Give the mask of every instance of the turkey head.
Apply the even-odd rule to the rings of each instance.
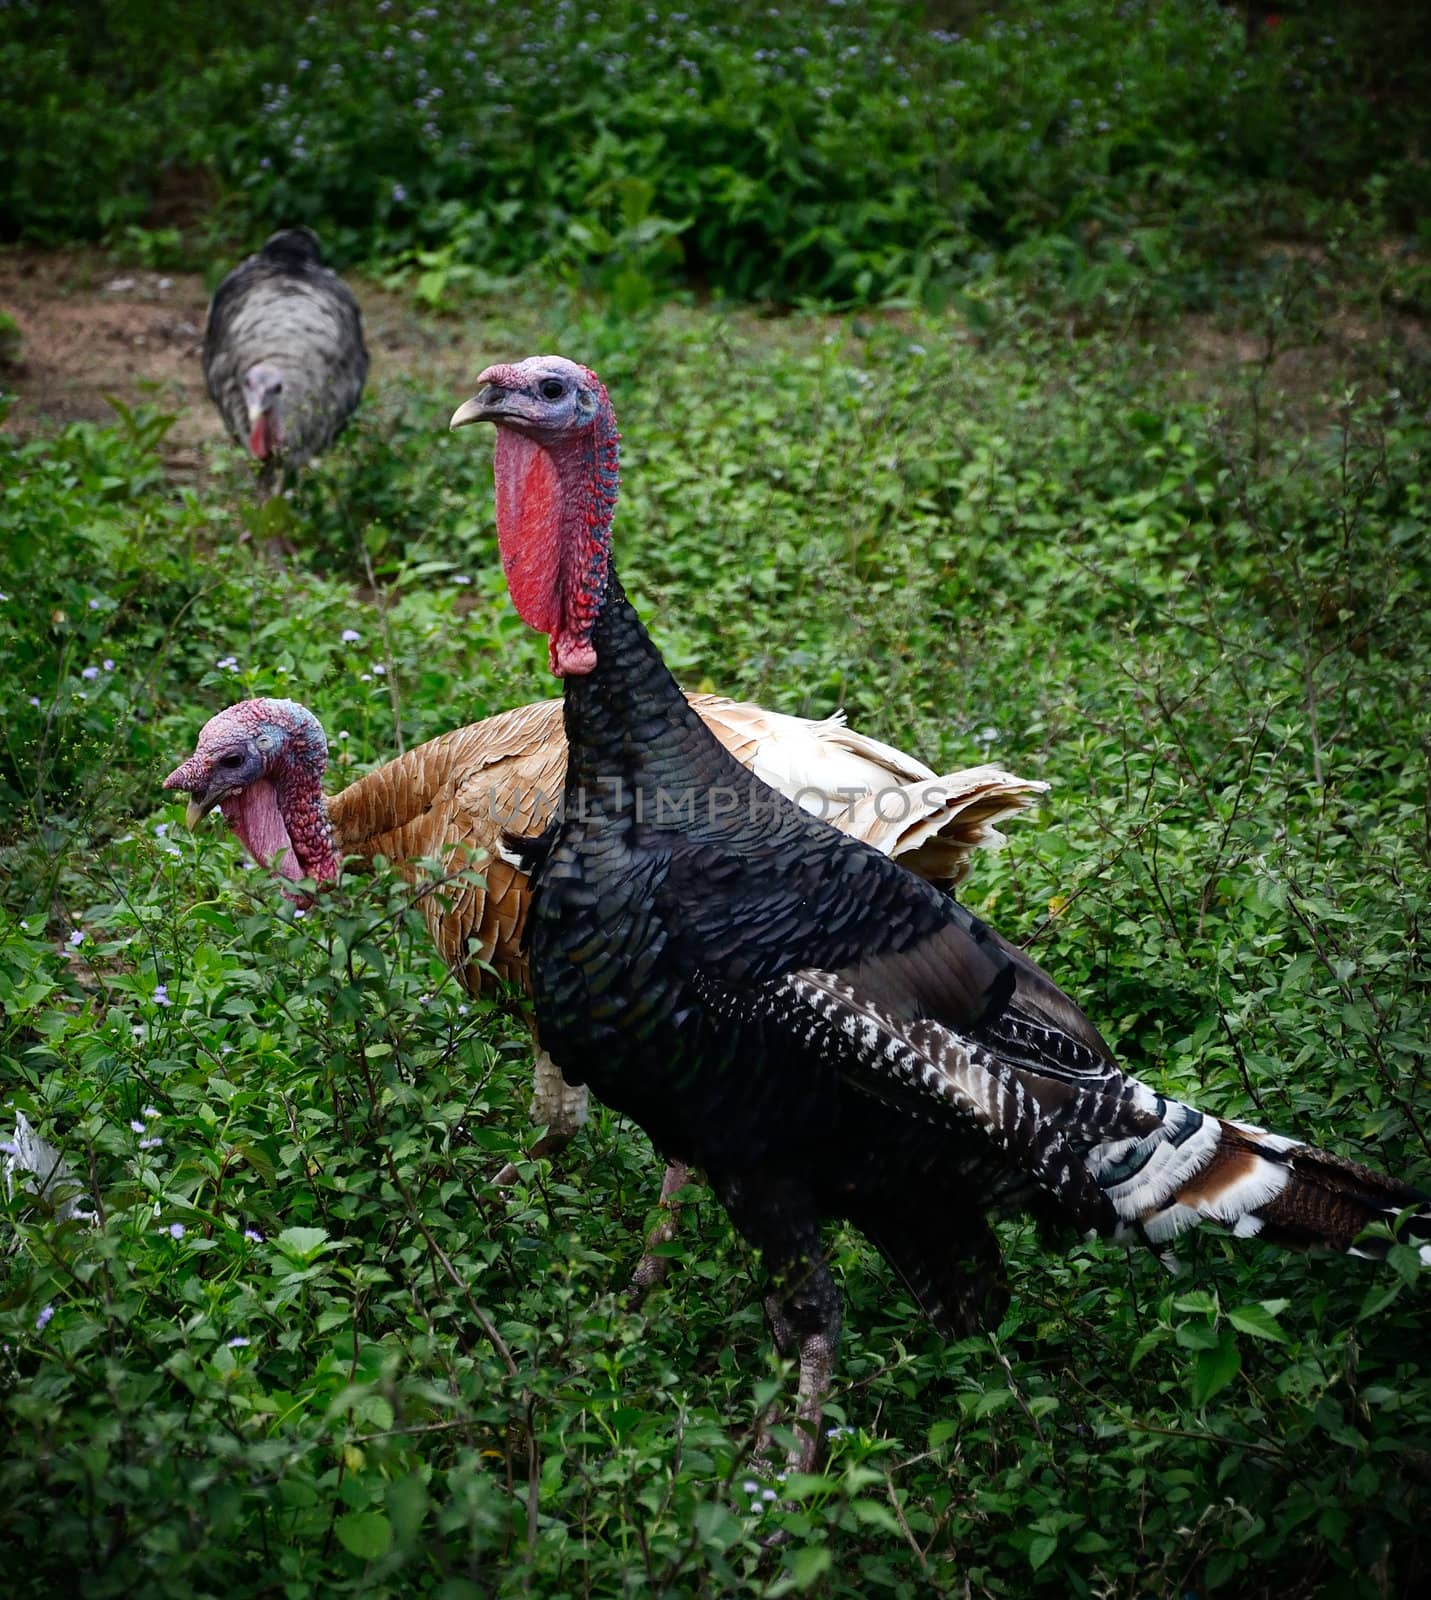
[[[321,724],[306,707],[289,700],[262,698],[239,702],[213,717],[202,729],[193,755],[165,778],[164,789],[188,792],[190,799],[185,821],[191,829],[216,806],[257,863],[291,880],[337,881],[340,866],[321,788],[328,752]]]
[[[516,364],[496,364],[479,375],[480,391],[457,410],[449,424],[453,429],[478,421],[491,421],[497,428],[494,468],[499,549],[512,599],[524,622],[549,635],[550,669],[558,676],[584,676],[594,671],[597,655],[590,639],[606,591],[610,532],[619,479],[619,433],[605,387],[592,371],[560,356],[534,356]]]

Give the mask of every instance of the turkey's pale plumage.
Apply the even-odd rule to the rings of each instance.
[[[359,308],[349,288],[324,264],[316,237],[305,227],[276,232],[257,253],[246,258],[223,279],[209,307],[202,359],[208,390],[234,440],[261,460],[260,493],[273,493],[284,470],[296,469],[327,448],[359,404],[368,367]]]
[[[389,859],[413,883],[424,877],[423,861],[440,861],[447,881],[419,902],[438,953],[475,995],[488,983],[488,974],[526,989],[529,977],[522,937],[529,900],[527,876],[500,853],[501,835],[538,833],[549,823],[562,797],[567,753],[559,699],[526,705],[427,741],[322,800],[320,783],[327,744],[313,714],[290,701],[240,702],[206,724],[194,755],[166,780],[166,786],[192,792],[191,815],[222,805],[227,819],[258,859],[295,877],[334,878],[343,859]],[[838,715],[814,722],[709,694],[694,694],[689,702],[725,749],[818,815],[951,888],[967,874],[971,851],[1004,843],[996,825],[1048,788],[988,764],[940,776],[910,756],[849,729]],[[566,1083],[543,1050],[536,1049],[533,1113],[553,1144],[569,1137],[587,1117],[587,1089]],[[270,793],[286,828],[278,853],[255,837],[245,810]],[[231,770],[222,763],[260,743],[266,748],[249,765]]]

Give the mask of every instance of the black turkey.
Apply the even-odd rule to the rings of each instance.
[[[209,308],[202,358],[208,390],[231,435],[260,462],[259,493],[265,500],[281,487],[283,472],[298,468],[328,447],[358,405],[369,365],[359,308],[349,288],[323,261],[318,239],[310,229],[303,227],[275,232],[259,252],[248,257],[222,280]]]
[[[512,842],[533,871],[528,953],[540,1040],[565,1075],[640,1123],[663,1153],[701,1166],[741,1234],[759,1249],[776,1282],[765,1306],[779,1349],[800,1359],[795,1469],[811,1468],[840,1324],[838,1296],[819,1241],[824,1219],[847,1218],[877,1246],[934,1324],[951,1335],[998,1320],[1008,1296],[991,1217],[1024,1208],[1087,1232],[1159,1246],[1202,1219],[1285,1245],[1381,1254],[1385,1241],[1362,1231],[1411,1207],[1402,1232],[1431,1239],[1425,1200],[1401,1182],[1297,1141],[1202,1113],[1125,1075],[1097,1030],[1037,966],[948,896],[859,842],[843,838],[753,778],[702,727],[624,595],[608,556],[620,438],[605,389],[590,371],[558,357],[489,368],[452,423],[494,422],[498,538],[511,596],[524,619],[550,636],[551,669],[563,678],[568,759],[562,816],[544,836]]]

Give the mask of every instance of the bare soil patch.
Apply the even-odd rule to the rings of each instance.
[[[114,417],[109,395],[130,406],[142,403],[168,410],[177,418],[162,449],[165,469],[180,480],[201,477],[229,446],[222,422],[207,396],[200,359],[209,290],[198,274],[120,267],[100,256],[83,252],[13,252],[0,254],[0,310],[15,318],[21,339],[18,363],[0,371],[0,384],[18,397],[3,426],[28,438],[76,421],[108,421]],[[457,391],[480,369],[476,333],[461,322],[420,317],[398,296],[362,279],[349,278],[363,309],[366,341],[372,356],[369,393],[398,378],[435,379]]]

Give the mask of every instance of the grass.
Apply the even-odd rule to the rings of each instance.
[[[26,534],[0,557],[5,681],[17,686],[5,730],[5,929],[0,946],[6,1097],[75,1162],[100,1218],[56,1226],[17,1196],[0,1300],[0,1405],[10,1437],[0,1488],[33,1584],[91,1593],[653,1593],[1394,1595],[1424,1577],[1429,1388],[1409,1251],[1382,1269],[1195,1239],[1175,1279],[1156,1262],[1006,1228],[1015,1306],[997,1333],[944,1348],[856,1235],[833,1240],[849,1310],[827,1471],[759,1515],[741,1491],[755,1416],[781,1392],[744,1254],[709,1201],[681,1236],[673,1281],[635,1313],[620,1300],[659,1176],[639,1134],[604,1115],[558,1166],[535,1162],[509,1195],[489,1180],[526,1142],[524,1041],[453,988],[392,880],[357,881],[301,922],[216,829],[187,837],[157,787],[211,710],[246,693],[296,694],[325,719],[342,775],[454,724],[549,691],[542,648],[505,601],[491,527],[489,444],[442,430],[454,397],[393,383],[277,516],[304,553],[280,570],[234,538],[248,490],[239,467],[176,497],[155,465],[165,419],[138,413],[6,450],[7,513]],[[627,440],[617,548],[624,576],[682,678],[807,713],[847,705],[856,724],[947,767],[992,756],[1056,789],[969,884],[969,903],[1032,947],[1108,1032],[1129,1064],[1170,1088],[1425,1181],[1427,808],[1421,693],[1430,664],[1424,407],[1348,367],[1326,369],[1327,393],[1280,396],[1259,365],[1212,400],[1191,401],[1171,349],[999,315],[979,337],[953,316],[769,322],[675,310],[634,322],[565,299],[489,312],[507,334],[582,352],[611,384]]]
[[[1217,1112],[1264,1122],[1427,1185],[1430,594],[1423,57],[1407,47],[1414,8],[1305,6],[1248,42],[1232,7],[782,5],[759,40],[720,5],[523,8],[159,3],[53,8],[18,0],[0,13],[0,84],[16,107],[0,189],[0,231],[29,243],[103,240],[110,260],[216,272],[271,225],[303,218],[432,318],[422,349],[577,355],[609,382],[626,441],[616,547],[623,578],[682,681],[817,715],[833,710],[943,769],[991,758],[1054,788],[967,884],[968,904],[1036,952],[1140,1074]],[[1431,1406],[1418,1261],[1308,1260],[1206,1235],[1189,1240],[1180,1267],[1004,1226],[1015,1297],[1000,1328],[945,1347],[856,1234],[830,1238],[847,1312],[826,1467],[774,1505],[745,1489],[756,1422],[790,1387],[763,1330],[753,1266],[709,1198],[688,1206],[670,1283],[633,1311],[623,1296],[660,1176],[640,1133],[603,1112],[561,1162],[525,1162],[514,1190],[490,1179],[528,1146],[526,1040],[501,1008],[456,991],[396,878],[351,879],[302,919],[215,825],[189,836],[159,786],[212,711],[250,693],[302,698],[330,730],[334,785],[419,740],[553,690],[544,651],[507,602],[492,530],[490,440],[444,429],[458,394],[413,371],[377,386],[339,446],[262,513],[227,449],[187,488],[160,465],[170,418],[150,408],[1,443],[0,1100],[67,1153],[95,1217],[59,1222],[23,1189],[0,1198],[0,1518],[13,1593],[157,1596],[434,1595],[1219,1596],[1386,1600],[1425,1589]],[[23,363],[25,334],[0,319],[0,356]],[[779,318],[734,302],[744,295],[808,309]],[[260,552],[278,534],[298,552],[281,566]]]

